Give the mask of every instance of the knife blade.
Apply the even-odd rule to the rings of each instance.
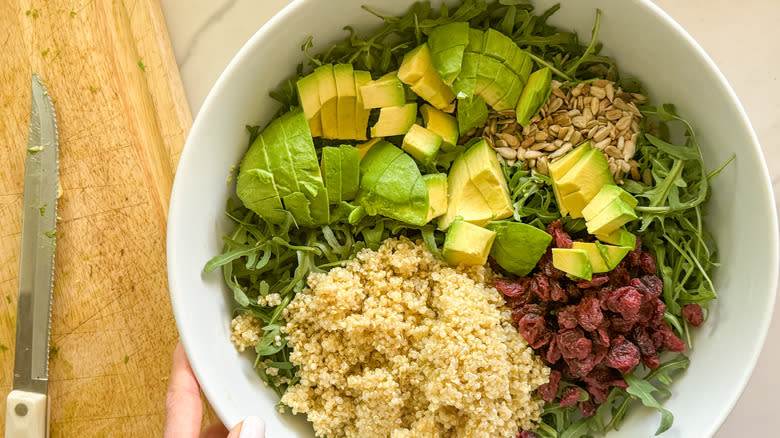
[[[5,436],[11,438],[39,438],[48,436],[48,400],[47,396],[50,316],[55,254],[58,186],[58,145],[56,117],[51,99],[39,76],[33,72],[30,124],[30,128],[25,166],[19,283],[13,389],[7,399]]]

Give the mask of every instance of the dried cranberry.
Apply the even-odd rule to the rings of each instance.
[[[605,362],[609,367],[614,368],[624,374],[632,371],[640,361],[640,352],[636,345],[622,336],[619,336],[612,341],[612,345],[605,359]]]
[[[610,344],[610,338],[606,328],[600,327],[596,330],[597,338],[602,345],[609,346]]]
[[[541,385],[538,389],[540,395],[543,400],[549,403],[553,402],[557,394],[560,381],[562,377],[560,371],[552,370],[550,374],[548,383]]]
[[[634,327],[637,321],[628,320],[619,315],[613,314],[609,317],[610,323],[610,327],[614,332],[626,334],[630,333]]]
[[[646,297],[651,299],[653,298],[657,298],[663,293],[663,283],[661,279],[654,275],[646,275],[640,278],[635,278],[630,281],[630,285],[635,288]]]
[[[496,289],[500,292],[507,297],[517,297],[525,294],[527,289],[527,281],[524,281],[524,279],[520,279],[513,281],[508,280],[499,278],[494,278],[493,283]]]
[[[582,360],[586,358],[591,351],[592,347],[592,341],[584,337],[584,334],[582,330],[578,328],[561,330],[556,336],[558,345],[564,359],[578,359]]]
[[[639,266],[642,272],[646,274],[655,274],[657,270],[656,263],[654,258],[651,253],[646,252],[640,253],[639,262]]]
[[[600,307],[600,301],[596,298],[584,298],[576,308],[576,318],[580,325],[587,331],[594,331],[600,326],[603,321],[604,317]]]
[[[583,359],[579,359],[573,358],[569,359],[565,359],[567,365],[571,374],[574,378],[582,378],[589,374],[598,364],[594,354],[590,354]]]
[[[552,235],[553,239],[553,246],[557,248],[572,248],[573,244],[571,237],[563,229],[561,221],[553,221],[547,228],[547,232]]]
[[[559,279],[564,278],[566,274],[562,271],[554,267],[552,261],[552,253],[550,248],[546,252],[541,258],[537,264],[541,273],[551,278]]]
[[[614,287],[618,287],[627,286],[631,278],[630,274],[626,266],[626,261],[621,261],[615,268],[607,274],[609,278],[610,284]]]
[[[572,305],[563,308],[558,311],[557,316],[557,320],[559,327],[569,329],[575,328],[578,324],[577,311],[577,307]]]
[[[527,307],[533,307],[528,305],[523,308],[523,315],[518,319],[517,326],[519,332],[532,348],[536,349],[540,348],[548,343],[553,334],[546,326],[544,315],[539,313],[525,311]]]
[[[558,281],[554,279],[549,279],[550,292],[550,296],[553,301],[559,302],[563,302],[567,301],[568,297],[565,291]]]
[[[593,371],[583,378],[586,384],[586,389],[596,403],[603,403],[606,401],[610,387],[615,386],[621,388],[626,388],[627,384],[620,374],[616,370],[608,368],[603,365],[598,365]]]
[[[625,320],[636,321],[642,301],[642,296],[634,287],[626,286],[611,292],[605,301],[608,309],[621,315]]]
[[[592,399],[588,399],[579,403],[579,409],[581,414],[583,418],[589,418],[596,414],[596,405]]]
[[[700,305],[696,304],[689,304],[683,307],[682,312],[684,319],[690,324],[696,327],[699,327],[703,321],[703,310]]]
[[[663,324],[657,328],[655,332],[651,336],[658,350],[656,339],[657,337],[661,338],[663,348],[675,352],[684,352],[686,348],[686,344],[675,335],[667,324]]]
[[[548,278],[542,274],[538,273],[533,276],[530,286],[530,292],[537,297],[542,301],[550,301],[550,287]]]
[[[528,431],[523,431],[515,438],[538,438],[538,437],[534,432]]]
[[[574,406],[578,402],[580,395],[580,391],[578,387],[574,386],[568,386],[563,390],[559,404],[563,408]]]
[[[557,338],[554,336],[552,336],[546,350],[543,355],[544,360],[550,365],[555,364],[561,357],[561,353],[557,343]]]
[[[589,281],[581,281],[577,283],[577,287],[582,289],[597,288],[606,284],[609,280],[609,275],[598,275],[600,276],[595,276]]]
[[[660,361],[658,357],[657,352],[647,328],[641,326],[634,329],[634,339],[640,351],[642,361],[648,368],[653,369],[657,368],[660,365]]]

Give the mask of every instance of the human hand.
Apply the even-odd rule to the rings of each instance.
[[[174,350],[170,381],[166,399],[166,417],[164,438],[265,438],[265,427],[263,421],[259,418],[250,416],[229,431],[220,423],[211,426],[201,432],[202,408],[198,383],[193,373],[180,341]]]

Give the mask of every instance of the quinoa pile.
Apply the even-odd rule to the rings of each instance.
[[[290,344],[293,350],[290,360],[299,366],[300,383],[289,388],[281,400],[296,413],[306,413],[319,437],[514,437],[523,430],[535,429],[543,403],[535,389],[548,381],[549,371],[512,325],[511,312],[505,305],[501,294],[490,284],[493,274],[488,267],[451,268],[433,256],[422,243],[402,238],[386,240],[377,251],[365,249],[343,267],[332,269],[328,274],[311,274],[308,280],[309,288],[295,298],[285,311]]]

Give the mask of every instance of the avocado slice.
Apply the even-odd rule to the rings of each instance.
[[[565,272],[570,275],[588,281],[592,280],[592,268],[589,257],[588,252],[582,249],[566,248],[552,248],[552,254],[553,266],[558,269]]]
[[[438,228],[445,231],[458,216],[469,222],[482,226],[494,219],[494,214],[475,184],[471,181],[466,163],[462,154],[453,162],[448,175],[447,187],[448,191],[448,199],[447,212],[439,218]]]
[[[372,147],[361,162],[360,171],[360,189],[356,198],[356,203],[363,206],[369,216],[378,214],[405,222],[414,225],[424,225],[427,221],[429,210],[428,188],[414,160],[408,155],[388,142],[382,140]]]
[[[586,153],[591,149],[590,142],[586,141],[574,149],[550,164],[549,164],[548,168],[552,181],[553,190],[562,216],[568,215],[568,209],[562,198],[558,189],[557,183],[579,160]]]
[[[597,242],[595,244],[604,260],[607,266],[607,270],[613,270],[620,262],[634,247],[626,247],[609,245],[605,245]]]
[[[409,103],[402,106],[381,108],[379,118],[375,125],[371,127],[371,137],[385,137],[397,135],[404,135],[411,127],[415,123],[417,115],[417,103]]]
[[[513,211],[509,197],[506,181],[502,173],[495,153],[484,140],[480,140],[454,161],[448,176],[448,212],[440,218],[439,228],[443,230],[448,228],[452,222],[457,216],[461,216],[464,220],[480,225],[484,225],[491,220],[506,218],[512,215]]]
[[[619,198],[632,208],[635,208],[638,202],[632,195],[617,185],[608,184],[603,186],[596,196],[588,203],[586,207],[582,209],[582,214],[586,221],[592,220],[613,201]]]
[[[588,254],[593,273],[602,273],[607,272],[612,269],[608,265],[598,246],[599,244],[591,242],[573,242],[573,248],[585,250]]]
[[[459,137],[458,124],[455,117],[435,108],[425,103],[420,109],[422,115],[425,128],[438,135],[442,138],[443,143],[451,145],[456,145]]]
[[[276,188],[272,173],[263,169],[250,167],[249,169],[240,172],[237,179],[237,195],[246,207],[258,214],[261,217],[272,223],[283,223],[286,213],[283,208],[282,203]]]
[[[530,124],[530,120],[539,112],[549,97],[552,89],[551,82],[552,78],[551,71],[547,66],[531,74],[524,88],[516,107],[516,117],[519,124],[524,127]]]
[[[425,182],[428,190],[429,202],[429,211],[427,219],[427,222],[446,213],[447,209],[447,175],[442,173],[437,174],[431,174],[423,175],[423,179]]]
[[[431,54],[428,44],[424,43],[412,50],[405,55],[397,75],[400,80],[409,86],[412,91],[438,109],[443,109],[450,105],[455,98],[451,88],[442,80],[432,63]]]
[[[484,265],[490,252],[491,247],[496,236],[495,232],[460,219],[453,222],[446,235],[442,253],[444,260],[451,265]]]
[[[503,111],[515,108],[522,92],[524,85],[523,80],[516,75],[512,75],[512,79],[507,87],[504,94],[493,106],[496,111]]]
[[[404,85],[397,76],[397,71],[393,71],[388,73],[376,80],[368,83],[360,87],[360,93],[362,97],[364,108],[368,109],[395,106],[401,106],[405,104],[406,100]]]
[[[473,128],[485,125],[488,117],[488,109],[485,101],[480,95],[475,96],[458,100],[457,107],[457,122],[460,136],[464,135]]]
[[[359,91],[356,96],[355,125],[355,140],[364,140],[367,138],[366,133],[368,129],[368,123],[370,116],[370,108],[366,108],[361,94]],[[361,90],[362,86],[363,86],[371,81],[371,74],[367,71],[355,70],[353,75],[355,83],[356,90]]]
[[[490,255],[503,269],[512,274],[519,276],[526,276],[535,268],[538,262],[545,253],[552,239],[550,234],[533,226],[523,223],[507,221],[499,221],[488,223],[487,228],[496,232],[496,238],[491,250]]]
[[[322,137],[330,139],[334,139],[338,138],[338,93],[332,64],[327,64],[316,68],[314,72],[317,76],[317,80],[320,99],[322,105],[321,109],[322,129]]]
[[[460,72],[463,60],[463,55],[466,47],[469,41],[469,24],[466,22],[454,22],[435,27],[428,36],[428,44],[430,48],[432,63],[439,75],[447,85],[451,85]]]
[[[628,247],[632,249],[636,247],[636,236],[627,230],[623,226],[611,233],[607,234],[597,234],[596,237],[599,241],[619,246]]]
[[[474,95],[476,87],[477,73],[479,69],[481,54],[477,52],[466,51],[463,56],[463,60],[460,73],[453,83],[452,88],[458,99],[470,98]]]
[[[343,201],[353,200],[359,187],[359,152],[357,148],[349,145],[342,145],[338,147],[322,147],[321,167],[324,184],[328,194],[328,199],[330,204],[337,204]]]
[[[462,156],[467,166],[470,179],[474,183],[493,212],[494,219],[502,219],[512,216],[513,210],[506,180],[500,167],[496,154],[484,139],[471,146]]]
[[[356,132],[355,128],[356,124],[356,91],[353,68],[351,64],[334,64],[333,70],[336,83],[338,99],[337,102],[337,130],[339,139],[354,139]]]
[[[587,229],[590,234],[598,234],[602,235],[611,233],[630,221],[638,219],[634,209],[620,198],[616,198],[603,209],[596,217],[591,220],[586,222]]]
[[[356,145],[359,155],[359,159],[362,161],[369,149],[373,146],[378,142],[383,140],[382,136],[370,139],[366,142]]]
[[[423,127],[417,124],[413,124],[403,139],[402,146],[403,150],[422,163],[427,164],[432,162],[438,152],[442,142],[442,137]]]
[[[320,101],[319,86],[319,80],[321,72],[316,71],[300,79],[296,82],[296,86],[298,93],[299,102],[308,120],[312,136],[317,137],[322,136],[322,125],[320,111],[321,113],[322,102]]]
[[[341,154],[339,148],[335,147],[323,147],[321,153],[321,170],[325,187],[328,193],[329,204],[337,204],[342,201],[341,196],[342,191],[341,182]]]
[[[339,146],[341,161],[341,196],[342,200],[349,201],[355,198],[359,189],[360,152],[356,147],[348,145]]]
[[[589,149],[564,176],[556,181],[558,191],[560,195],[564,197],[569,194],[578,191],[582,193],[586,203],[591,201],[601,189],[602,186],[615,183],[609,171],[609,166],[606,158],[600,150],[596,149]],[[578,216],[572,215],[574,217],[581,217],[581,211],[578,211]],[[569,208],[570,213],[574,212]]]

